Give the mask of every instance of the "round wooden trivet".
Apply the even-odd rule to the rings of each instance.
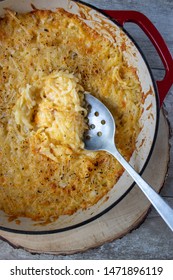
[[[104,215],[96,220],[88,224],[77,229],[71,230],[65,232],[46,235],[37,235],[15,234],[4,231],[0,231],[0,236],[15,247],[19,248],[23,248],[28,251],[38,253],[63,254],[70,254],[84,251],[87,249],[96,247],[113,240],[120,238],[135,228],[143,221],[147,214],[150,204],[149,202],[137,186],[135,186],[128,194],[125,198],[112,209]],[[144,179],[153,186],[154,189],[159,192],[164,183],[165,177],[167,170],[169,159],[169,130],[166,118],[161,111],[161,115],[158,134],[156,144],[151,158],[143,175]]]

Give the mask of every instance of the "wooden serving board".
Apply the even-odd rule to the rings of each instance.
[[[150,203],[149,202],[137,186],[135,186],[127,195],[123,200],[107,213],[96,220],[86,225],[79,228],[59,233],[44,235],[31,235],[11,233],[4,231],[0,231],[1,238],[18,248],[23,248],[28,251],[36,253],[65,254],[71,254],[84,251],[90,248],[97,247],[107,242],[120,238],[134,229],[139,226],[146,216],[150,207]],[[155,190],[159,192],[163,185],[167,171],[169,159],[169,129],[167,121],[162,110],[161,115],[158,134],[156,144],[151,158],[143,174],[143,178],[154,187]]]

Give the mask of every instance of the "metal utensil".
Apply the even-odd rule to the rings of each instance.
[[[163,219],[167,224],[173,232],[173,210],[150,185],[147,184],[142,178],[126,160],[122,156],[117,149],[115,145],[114,138],[116,130],[115,121],[107,107],[100,101],[89,93],[85,93],[85,99],[87,103],[88,109],[88,116],[87,114],[89,128],[84,137],[85,149],[95,151],[101,150],[106,151],[113,155],[120,163],[125,169],[129,173],[136,183],[147,197]]]

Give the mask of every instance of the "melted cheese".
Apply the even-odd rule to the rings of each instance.
[[[17,14],[11,11],[7,11],[7,15],[0,21],[0,153],[1,160],[0,167],[0,209],[13,217],[25,216],[36,220],[51,221],[62,215],[71,215],[77,210],[89,207],[96,203],[108,193],[123,172],[123,169],[114,157],[105,152],[88,152],[83,149],[83,143],[82,139],[86,126],[84,119],[86,112],[83,101],[83,91],[91,92],[104,103],[111,111],[116,121],[116,145],[124,157],[129,160],[135,148],[135,142],[140,131],[140,123],[142,95],[141,87],[136,74],[136,70],[128,66],[123,57],[123,52],[121,46],[114,45],[88,26],[78,17],[60,9],[55,12],[37,10],[27,14]]]

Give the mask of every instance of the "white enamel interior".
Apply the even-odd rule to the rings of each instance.
[[[32,11],[31,3],[38,9],[49,9],[54,10],[60,7],[72,13],[80,15],[81,9],[84,14],[85,12],[86,19],[84,21],[90,26],[108,38],[115,44],[114,37],[119,38],[116,42],[117,45],[121,44],[122,40],[125,40],[126,46],[126,51],[124,51],[124,56],[130,65],[137,67],[137,73],[139,77],[144,94],[147,96],[143,105],[143,113],[141,119],[142,130],[138,138],[136,149],[130,161],[137,171],[140,172],[145,164],[150,152],[155,134],[157,119],[157,104],[151,77],[145,62],[139,51],[126,34],[122,30],[122,29],[106,17],[95,10],[87,7],[76,2],[65,0],[53,0],[49,1],[45,0],[33,0],[30,2],[29,0],[7,0],[0,3],[0,15],[3,16],[5,7],[20,12]],[[84,211],[79,211],[71,216],[62,216],[55,222],[45,225],[40,225],[27,218],[20,218],[21,224],[16,224],[15,221],[9,223],[7,215],[0,211],[0,227],[11,230],[34,232],[45,232],[49,233],[51,231],[62,230],[66,228],[76,226],[95,217],[116,202],[125,194],[132,184],[134,182],[125,171],[118,182],[106,197],[109,195],[109,200],[104,198],[101,200],[94,206]],[[150,89],[152,94],[146,94]]]

